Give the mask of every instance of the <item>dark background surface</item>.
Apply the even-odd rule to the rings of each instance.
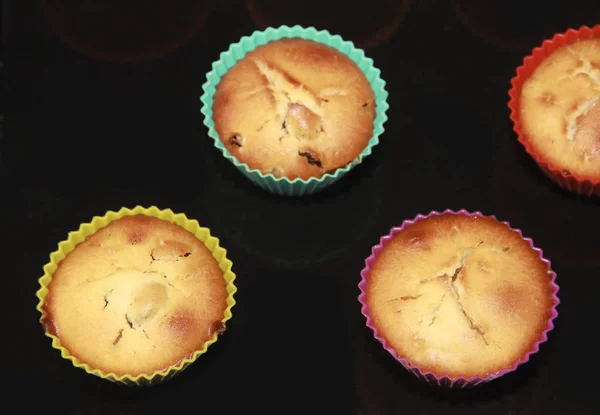
[[[3,335],[2,395],[25,409],[45,408],[71,414],[199,412],[204,414],[271,413],[327,413],[361,415],[406,414],[598,414],[596,321],[600,260],[600,219],[598,202],[567,194],[543,176],[515,139],[507,106],[510,79],[526,54],[555,32],[600,22],[600,9],[594,0],[559,3],[491,0],[330,2],[238,1],[45,1],[14,1],[4,8],[5,112],[4,134],[0,139],[0,231],[4,266]],[[172,381],[148,389],[130,389],[90,376],[61,358],[39,326],[35,294],[43,265],[60,240],[96,215],[138,204],[172,209],[196,219],[219,237],[234,263],[239,291],[228,331],[194,365]],[[420,213],[449,208],[479,210],[510,222],[543,249],[558,275],[561,303],[555,329],[530,362],[503,378],[468,391],[444,391],[417,381],[388,355],[366,327],[357,299],[359,274],[372,245],[393,226]],[[212,146],[202,122],[199,99],[204,76],[221,51],[255,29],[282,23],[312,25],[337,33],[363,47],[381,70],[389,92],[389,121],[374,154],[334,186],[319,195],[293,200],[270,195],[252,185]]]

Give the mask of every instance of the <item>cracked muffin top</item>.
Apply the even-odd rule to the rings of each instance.
[[[390,347],[424,372],[431,372],[440,377],[484,377],[510,367],[531,350],[545,329],[554,306],[549,265],[541,260],[539,253],[515,231],[493,218],[445,213],[420,220],[396,234],[385,244],[372,265],[365,292],[373,324]]]
[[[166,369],[201,349],[214,333],[225,330],[222,323],[227,299],[226,283],[217,262],[204,244],[191,233],[178,225],[153,217],[138,215],[123,217],[110,223],[79,244],[59,264],[53,276],[44,306],[48,314],[44,322],[48,331],[60,338],[61,343],[72,355],[93,368],[119,375],[151,374],[156,371]]]
[[[588,39],[578,41],[560,48],[549,55],[535,70],[523,86],[520,99],[520,118],[523,131],[534,150],[553,166],[563,170],[565,174],[572,173],[594,180],[600,180],[600,108],[598,104],[600,96],[600,39]]]
[[[352,162],[367,145],[372,136],[375,113],[374,94],[369,82],[359,67],[345,54],[326,45],[307,40],[293,38],[277,40],[256,48],[235,64],[223,77],[217,86],[214,98],[213,117],[219,138],[231,154],[243,163],[266,174],[272,173],[275,177],[300,178],[320,177]]]

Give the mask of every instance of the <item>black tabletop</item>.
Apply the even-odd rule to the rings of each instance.
[[[598,360],[594,317],[600,289],[600,219],[598,202],[567,193],[546,178],[517,141],[507,109],[509,82],[525,56],[544,39],[567,29],[600,22],[600,10],[594,0],[561,2],[434,0],[306,1],[59,1],[3,2],[4,118],[0,150],[0,229],[3,264],[2,394],[27,409],[59,410],[65,414],[174,413],[187,410],[205,414],[270,413],[401,414],[478,414],[597,413]],[[41,329],[35,294],[44,264],[61,239],[97,214],[137,205],[170,208],[197,220],[221,240],[237,272],[237,304],[225,335],[179,377],[152,388],[126,388],[86,374],[61,358]],[[449,208],[484,212],[523,230],[552,262],[561,290],[556,326],[538,354],[512,374],[470,390],[445,390],[419,382],[385,351],[366,326],[357,300],[360,272],[371,249],[390,228],[421,213]],[[257,29],[295,23],[336,32],[365,50],[386,79],[390,107],[381,142],[367,159],[336,184],[317,195],[293,199],[270,194],[255,186],[215,149],[203,123],[199,99],[206,74],[222,50]]]

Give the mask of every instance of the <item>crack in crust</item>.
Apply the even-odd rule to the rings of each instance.
[[[111,289],[104,295],[104,299],[105,305],[104,303],[103,309],[106,309],[108,307],[109,303],[109,299],[110,295],[114,290],[115,289]]]
[[[450,277],[449,282],[450,288],[457,305],[469,324],[470,328],[479,334],[487,347],[489,344],[485,336],[485,332],[482,328],[475,324],[473,319],[465,310],[463,305],[460,300],[460,296],[456,287],[456,281],[459,275],[462,273],[466,266],[465,264],[467,258],[471,253],[475,249],[482,245],[485,241],[481,241],[480,243],[473,247],[469,248],[462,253],[459,265],[452,276]]]
[[[160,304],[155,304],[156,298],[149,300],[142,298],[142,301],[150,301],[149,307],[142,303],[142,313],[135,317],[130,314],[130,312],[136,313],[134,305],[138,299],[134,297],[129,305],[130,311],[124,314],[125,324],[125,328],[119,329],[112,343],[113,346],[117,346],[123,338],[124,332],[127,329],[135,330],[140,329],[146,338],[150,340],[150,337],[142,325],[144,321],[153,317],[155,313],[153,313],[152,304],[160,308]],[[156,274],[163,277],[166,285],[176,290],[180,290],[170,280],[167,275],[159,271],[151,270],[144,270],[134,267],[124,269],[116,264],[110,263],[116,269],[99,278],[96,280],[109,277],[120,271],[129,270],[143,273],[144,274]],[[174,257],[161,258],[155,257],[153,248],[150,252],[151,262],[159,261],[176,262],[190,256],[191,252],[187,251]],[[106,310],[110,303],[111,294],[114,292],[114,287],[105,293],[103,297],[104,303],[102,309]],[[185,279],[189,279],[196,278],[202,275],[201,271],[190,275],[185,275],[180,278]],[[157,285],[156,281],[147,284]],[[146,284],[145,288],[149,287]],[[214,300],[210,299],[209,300],[214,302]]]
[[[275,98],[276,108],[276,114],[283,118],[286,114],[288,104],[292,103],[300,103],[317,115],[322,116],[323,112],[320,103],[321,100],[315,94],[284,70],[275,67],[271,64],[256,58],[253,62],[267,81],[269,89]]]
[[[584,57],[584,56],[573,51],[571,47],[567,47],[566,49],[570,54],[578,59],[579,66],[572,71],[571,74],[567,74],[559,79],[571,79],[579,75],[587,76],[594,85],[594,87],[600,91],[600,69],[595,66],[590,60]]]
[[[123,333],[124,329],[120,329],[116,337],[112,343],[113,346],[116,346],[122,338],[123,337]]]
[[[356,160],[371,138],[376,114],[375,94],[369,80],[348,54],[318,42],[296,38],[270,41],[243,57],[224,74],[214,94],[213,113],[214,127],[227,150],[241,162],[265,175],[272,174],[276,177],[284,177],[291,180],[316,178],[337,170]],[[297,153],[312,153],[314,163],[310,158],[299,159]],[[243,136],[247,141],[240,143],[231,136]]]
[[[397,298],[393,298],[387,301],[389,302],[400,301],[404,302],[412,300],[415,300],[421,297],[423,295],[421,294],[417,295],[411,296],[404,296]],[[403,309],[399,309],[394,312],[398,313],[401,313]]]
[[[346,91],[338,88],[325,88],[318,96],[307,88],[288,73],[260,59],[254,59],[254,63],[267,82],[267,86],[274,99],[276,116],[281,119],[281,128],[283,135],[278,138],[278,142],[289,135],[301,142],[305,140],[314,140],[326,134],[322,121],[323,111],[321,103],[330,101],[325,97],[348,95]],[[305,158],[308,164],[323,169],[323,162],[311,152],[298,149],[298,154]],[[259,130],[269,121],[264,121]],[[232,142],[232,144],[241,147],[239,144]]]
[[[600,69],[595,66],[590,60],[575,52],[570,47],[566,47],[567,51],[573,56],[577,58],[579,65],[570,73],[558,79],[568,79],[573,79],[578,76],[582,75],[588,78],[592,84],[592,88],[598,92],[597,94],[590,99],[579,104],[565,114],[566,132],[568,140],[574,148],[579,144],[583,145],[585,149],[579,150],[584,161],[589,161],[589,159],[597,155],[600,149],[596,148],[595,143],[585,143],[585,138],[578,137],[580,128],[580,124],[586,117],[590,111],[594,109],[600,100]],[[593,148],[586,148],[589,146]]]
[[[441,298],[438,305],[434,308],[432,318],[428,326],[432,326],[434,323],[436,319],[439,314],[439,311],[443,303],[446,296],[446,294],[443,294]]]
[[[299,156],[306,158],[308,164],[311,165],[315,166],[322,169],[323,168],[322,163],[319,159],[315,158],[311,153],[307,151],[302,152],[298,151]]]
[[[484,243],[484,241],[482,241],[477,244],[464,250],[460,255],[459,263],[454,270],[451,275],[446,274],[420,279],[418,284],[426,284],[436,280],[443,279],[447,284],[451,293],[455,303],[465,318],[470,328],[479,335],[487,346],[489,345],[483,329],[475,323],[473,318],[468,314],[462,305],[460,295],[457,289],[456,284],[457,279],[466,268],[466,261],[470,254]],[[428,326],[431,326],[435,321],[446,296],[444,293],[439,303],[434,309],[432,318]],[[406,298],[413,299],[419,298],[422,294],[416,296],[400,297],[402,299]],[[510,247],[506,248],[501,251],[506,252],[511,248]]]

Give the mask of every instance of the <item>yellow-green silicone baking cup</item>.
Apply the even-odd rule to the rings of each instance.
[[[215,147],[244,175],[255,184],[264,189],[273,193],[290,196],[300,196],[318,192],[328,187],[346,174],[372,153],[372,149],[379,143],[379,137],[385,131],[383,126],[387,118],[386,112],[389,107],[387,100],[388,93],[385,89],[385,82],[380,75],[380,70],[374,67],[373,60],[365,56],[364,51],[355,47],[352,42],[343,40],[339,35],[333,35],[325,30],[319,31],[313,27],[306,28],[299,26],[282,26],[278,28],[268,28],[263,31],[256,31],[249,36],[242,37],[240,41],[231,45],[226,52],[222,52],[219,59],[213,63],[211,71],[206,74],[207,79],[202,88],[204,92],[200,99],[202,103],[201,112],[204,116],[204,123],[208,128],[208,135],[214,142]],[[252,169],[246,164],[239,161],[225,148],[216,131],[213,116],[213,98],[217,87],[223,75],[248,53],[257,47],[281,38],[300,38],[319,42],[334,48],[345,54],[358,65],[369,81],[375,97],[376,111],[372,136],[367,145],[355,160],[347,165],[332,172],[319,177],[312,177],[306,180],[299,178],[292,180],[285,177],[276,177],[272,174],[264,174],[257,169]]]
[[[137,205],[134,209],[123,208],[118,211],[108,211],[103,217],[94,217],[92,221],[80,225],[79,230],[69,233],[68,238],[58,244],[58,249],[50,254],[50,262],[43,266],[44,274],[39,280],[40,288],[35,294],[39,300],[36,308],[42,314],[39,321],[43,324],[47,315],[43,307],[53,275],[58,265],[77,245],[96,232],[110,223],[124,216],[140,214],[158,218],[179,225],[193,234],[207,247],[217,261],[224,274],[228,296],[226,301],[227,305],[221,322],[224,324],[233,317],[231,310],[235,304],[234,295],[237,290],[234,284],[236,276],[232,270],[232,263],[226,256],[226,250],[219,245],[219,240],[211,235],[209,229],[200,226],[197,220],[188,219],[184,214],[176,214],[170,209],[161,210],[154,206],[146,208]],[[52,346],[60,352],[62,357],[72,362],[75,367],[83,369],[88,373],[114,382],[131,386],[148,386],[163,382],[177,375],[206,352],[209,346],[217,341],[218,334],[216,333],[189,357],[185,358],[166,369],[149,374],[141,374],[136,376],[126,375],[119,376],[113,373],[106,373],[80,361],[61,345],[60,339],[46,330],[45,335],[52,339]]]

